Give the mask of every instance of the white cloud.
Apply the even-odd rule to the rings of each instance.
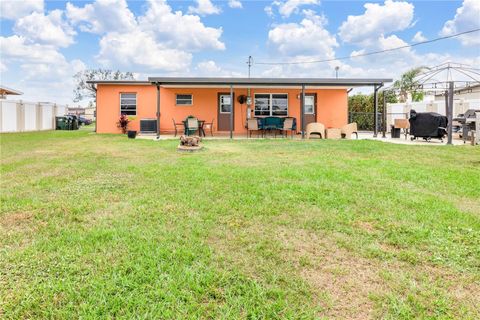
[[[268,16],[272,17],[275,15],[274,11],[275,7],[278,11],[278,13],[284,18],[289,18],[292,14],[296,14],[300,13],[300,7],[310,5],[319,5],[321,0],[275,0],[269,5],[263,8],[265,12]]]
[[[474,29],[480,28],[480,0],[464,0],[462,6],[457,9],[454,17],[452,20],[448,20],[444,25],[440,33],[443,36],[447,36],[466,31]],[[459,37],[459,38],[463,46],[472,46],[480,44],[480,37],[478,32],[469,34]]]
[[[83,7],[77,7],[71,3],[67,3],[66,8],[66,14],[69,20],[75,25],[79,25],[81,31],[99,34],[111,31],[120,32],[125,32],[130,30],[135,27],[136,23],[134,14],[129,9],[126,0],[98,0],[90,4],[87,4]]]
[[[44,0],[2,0],[0,3],[0,18],[5,19],[15,20],[22,17],[26,16],[34,12],[40,12],[40,13],[44,11]]]
[[[202,16],[214,14],[218,14],[221,12],[220,8],[214,5],[211,1],[212,0],[195,0],[197,4],[197,6],[189,6],[188,8],[188,12],[190,13],[202,15]]]
[[[58,52],[54,46],[38,44],[37,43],[29,44],[26,38],[18,35],[14,35],[9,37],[0,37],[0,45],[2,53],[2,60],[7,61],[11,60],[20,62],[43,63],[53,63],[64,60],[63,55]]]
[[[298,13],[301,6],[310,5],[317,5],[321,2],[318,0],[289,0],[283,1],[277,0],[272,3],[272,5],[278,6],[278,10],[280,14],[284,17],[288,17],[293,13]],[[273,7],[267,7],[264,9],[270,8],[270,13]]]
[[[409,27],[412,23],[414,12],[414,5],[407,2],[395,2],[391,0],[386,0],[383,5],[375,3],[368,3],[364,4],[365,10],[364,14],[356,16],[349,15],[347,20],[343,22],[339,29],[339,35],[344,42],[368,45],[372,39],[376,39],[381,34],[386,34],[391,32],[403,30]]]
[[[269,16],[272,17],[274,15],[273,10],[274,9],[270,6],[266,6],[264,9],[265,13]]]
[[[228,4],[230,8],[241,8],[243,7],[241,1],[237,0],[229,0]]]
[[[62,103],[71,103],[72,99],[73,81],[73,74],[85,68],[85,66],[82,61],[78,60],[69,61],[59,52],[55,46],[45,44],[31,43],[23,36],[14,35],[9,37],[0,37],[0,46],[2,49],[2,62],[12,67],[11,70],[1,70],[8,72],[5,78],[8,76],[9,82],[13,84],[26,94],[21,98],[33,101],[50,101]],[[12,82],[12,78],[18,79]]]
[[[225,45],[220,39],[222,32],[222,28],[216,28],[206,27],[198,16],[194,15],[185,15],[179,11],[173,12],[171,7],[165,1],[150,1],[148,9],[144,16],[138,18],[140,28],[151,33],[157,40],[171,47],[187,50],[200,50],[204,49],[225,50]]]
[[[196,69],[198,73],[202,75],[214,77],[214,76],[218,76],[223,72],[221,68],[217,66],[215,62],[211,60],[207,61],[203,61],[197,64],[197,65]]]
[[[333,58],[335,54],[333,49],[338,46],[335,36],[330,34],[325,28],[327,21],[325,17],[315,15],[313,11],[308,10],[304,10],[305,18],[299,23],[287,23],[278,25],[269,31],[268,38],[269,44],[275,48],[281,55],[299,58],[301,56],[312,56],[324,58]]]
[[[423,35],[421,31],[418,31],[414,36],[412,39],[413,42],[422,42],[427,40],[427,38]]]
[[[27,16],[21,18],[17,20],[13,29],[17,35],[23,36],[33,42],[43,44],[48,44],[59,47],[67,47],[74,42],[73,38],[76,33],[63,19],[63,12],[60,10],[53,10],[47,16],[42,13],[34,12]]]
[[[4,63],[0,61],[0,72],[5,72],[9,69],[8,68]]]
[[[151,35],[140,30],[136,30],[128,33],[123,33],[111,32],[104,36],[100,41],[100,51],[97,57],[100,63],[109,67],[119,66],[128,67],[161,69],[167,71],[173,71],[185,69],[190,65],[192,57],[190,53],[181,50],[169,48],[156,41]]]

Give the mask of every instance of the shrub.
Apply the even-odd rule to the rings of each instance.
[[[123,134],[126,134],[127,132],[128,124],[131,122],[126,114],[122,114],[120,117],[118,122],[117,123],[117,127],[121,129]]]

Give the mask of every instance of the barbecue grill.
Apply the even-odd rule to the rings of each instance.
[[[480,109],[469,109],[463,114],[459,114],[456,118],[452,119],[460,124],[459,131],[461,131],[461,137],[465,143],[466,141],[469,137],[469,132],[477,130],[476,129],[476,117],[475,113],[480,111]]]
[[[423,138],[426,142],[433,138],[440,139],[442,142],[445,135],[446,135],[446,131],[448,122],[448,118],[444,116],[437,113],[431,112],[418,113],[414,110],[410,110],[410,116],[409,120],[410,124],[410,133],[412,142],[417,138]]]

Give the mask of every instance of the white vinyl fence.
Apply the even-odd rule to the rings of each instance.
[[[0,100],[0,132],[17,132],[30,131],[51,130],[55,130],[55,117],[65,115],[67,107],[66,105],[59,105],[54,103],[42,102],[31,102],[8,100]]]
[[[435,112],[446,116],[445,101],[433,101],[429,102],[420,102],[398,103],[387,103],[387,130],[390,131],[390,125],[392,125],[395,119],[404,119],[409,117],[409,113],[411,109],[415,110],[417,112]],[[454,118],[459,114],[464,112],[469,109],[480,109],[480,99],[470,99],[468,100],[460,99],[458,100],[454,100],[453,116]]]

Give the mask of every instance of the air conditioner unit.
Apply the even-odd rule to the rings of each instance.
[[[140,122],[140,132],[143,133],[156,133],[157,131],[157,120],[155,119],[141,119]]]

